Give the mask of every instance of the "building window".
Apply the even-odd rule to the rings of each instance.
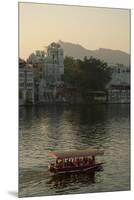
[[[22,78],[24,77],[24,73],[22,72],[23,73],[19,73],[19,77]]]
[[[32,87],[33,85],[33,83],[27,83],[27,87]]]
[[[21,90],[19,90],[19,99],[23,99],[23,91]]]
[[[19,83],[20,88],[21,87],[24,87],[24,81],[23,83]]]

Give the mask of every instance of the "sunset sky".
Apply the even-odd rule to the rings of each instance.
[[[19,3],[19,53],[21,58],[26,59],[30,54],[36,50],[43,50],[45,46],[49,45],[52,41],[57,42],[61,40],[65,42],[77,43],[88,49],[93,50],[100,48],[105,48],[116,49],[124,51],[129,53],[130,46],[130,10],[126,9],[114,9],[104,8],[86,7],[74,6],[52,5],[45,4],[27,3]]]

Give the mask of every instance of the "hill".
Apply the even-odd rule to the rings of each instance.
[[[67,42],[64,42],[60,40],[59,41],[58,43],[63,47],[64,51],[64,55],[67,56],[71,56],[75,58],[83,59],[86,55],[87,57],[94,56],[92,57],[97,58],[103,60],[108,63],[119,64],[123,64],[128,66],[130,61],[130,55],[125,52],[118,50],[114,50],[110,49],[100,48],[96,50],[89,50],[85,48],[79,44],[75,44]]]

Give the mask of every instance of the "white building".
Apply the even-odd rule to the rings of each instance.
[[[48,46],[47,52],[47,56],[45,60],[44,74],[44,78],[46,82],[46,85],[49,86],[54,85],[58,85],[63,83],[64,67],[64,61],[63,50],[59,44],[54,42],[52,43]]]
[[[39,97],[40,101],[43,101],[52,102],[57,100],[55,99],[62,98],[62,97],[60,94],[57,98],[58,91],[63,87],[64,83],[63,79],[64,73],[64,59],[63,50],[59,44],[54,42],[50,44],[47,49],[47,54],[45,60],[43,72],[43,76],[42,80],[40,84],[39,91]]]
[[[31,54],[27,60],[28,63],[34,64],[39,62],[44,61],[46,56],[45,51],[36,50],[36,52]]]
[[[22,60],[20,60],[19,63],[19,104],[22,105],[29,103],[35,104],[34,103],[34,87],[33,70],[32,65],[28,64],[27,64]]]
[[[34,85],[34,93],[35,103],[39,101],[39,87],[41,83],[43,77],[43,73],[45,61],[46,55],[45,51],[37,50],[36,49],[35,53],[32,53],[27,60],[27,64],[28,63],[33,65],[33,69]]]
[[[115,103],[129,103],[130,101],[130,67],[122,65],[110,65],[112,72],[112,78],[110,82],[107,87],[108,89],[108,102]]]

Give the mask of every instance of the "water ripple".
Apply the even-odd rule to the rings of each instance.
[[[20,108],[20,121],[19,144],[19,189],[20,197],[31,196],[39,196],[46,195],[78,193],[111,191],[124,190],[129,190],[130,186],[130,154],[129,150],[130,140],[130,131],[129,112],[130,110],[129,105],[111,105],[107,106],[103,105],[88,107],[83,106],[67,107],[56,106]],[[104,148],[105,152],[103,158],[97,157],[98,160],[104,161],[103,171],[92,174],[81,174],[65,176],[58,176],[56,177],[49,174],[47,170],[47,165],[52,159],[48,157],[48,151],[88,148],[91,146],[99,146]]]

